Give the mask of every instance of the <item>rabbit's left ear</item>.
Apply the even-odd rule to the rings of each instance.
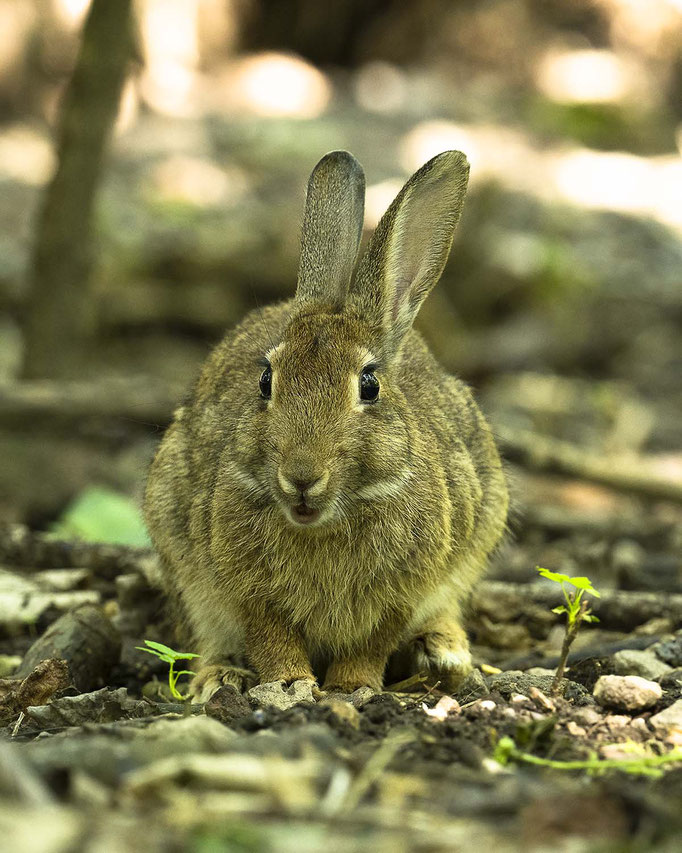
[[[365,179],[362,166],[348,151],[333,151],[323,157],[315,167],[309,179],[304,217],[299,274],[296,298],[299,302],[324,302],[340,307],[344,302],[355,262],[362,233],[364,213]]]
[[[455,229],[460,217],[468,183],[469,167],[465,154],[458,151],[446,151],[430,160],[410,178],[382,218],[359,265],[356,279],[351,289],[350,300],[379,335],[384,358],[397,350],[403,337],[410,327],[423,301],[439,279],[447,260]]]

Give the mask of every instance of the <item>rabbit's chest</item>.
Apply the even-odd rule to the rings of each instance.
[[[318,547],[318,549],[301,549],[291,562],[275,566],[269,577],[270,595],[289,621],[299,627],[311,646],[338,648],[370,636],[389,610],[402,609],[409,605],[409,583],[402,583],[398,572],[384,560],[341,548]]]

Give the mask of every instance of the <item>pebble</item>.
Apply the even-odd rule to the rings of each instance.
[[[340,722],[349,724],[353,729],[359,729],[360,725],[360,714],[357,709],[350,702],[334,697],[328,697],[321,702],[320,705],[328,708],[333,716]]]
[[[654,728],[658,736],[664,738],[670,742],[677,744],[682,744],[682,697],[664,710],[652,716],[649,720],[650,725]]]
[[[616,674],[623,676],[629,675],[638,676],[645,679],[658,680],[670,672],[672,668],[657,657],[655,653],[649,649],[643,650],[624,649],[617,652],[613,655],[613,662]]]
[[[204,708],[206,715],[217,720],[225,725],[230,726],[235,722],[251,714],[251,706],[245,697],[233,685],[225,685],[210,697]]]
[[[599,678],[595,685],[593,692],[594,697],[598,704],[607,707],[625,711],[639,711],[652,707],[662,696],[662,688],[658,683],[633,675],[606,675]]]
[[[300,680],[294,682],[288,687],[281,681],[260,684],[250,689],[247,693],[248,699],[255,705],[282,710],[290,708],[300,703],[314,704],[315,700],[312,693],[313,685],[312,681]]]
[[[585,726],[592,726],[602,722],[602,716],[594,707],[583,707],[581,708],[577,708],[573,713],[573,717],[576,723]]]
[[[473,669],[460,684],[456,692],[456,697],[461,704],[466,703],[488,695],[490,691],[481,672],[477,669]]]
[[[660,660],[674,668],[682,667],[682,632],[673,637],[658,644],[654,647],[654,652]]]

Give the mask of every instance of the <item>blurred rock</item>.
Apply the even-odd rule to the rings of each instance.
[[[120,635],[100,607],[88,604],[63,615],[30,647],[16,674],[21,677],[28,675],[40,661],[47,659],[61,659],[66,661],[74,684],[80,692],[88,692],[105,685],[112,668],[119,660],[121,648]]]
[[[489,692],[498,691],[504,698],[510,698],[512,694],[519,693],[529,697],[532,687],[548,695],[551,693],[554,676],[540,675],[529,675],[528,673],[516,670],[511,670],[487,677],[486,682],[489,688]],[[561,680],[560,695],[573,700],[579,699],[581,704],[589,695],[583,686],[565,678]]]
[[[664,710],[652,716],[649,720],[650,725],[654,728],[658,736],[675,743],[675,744],[682,747],[682,699],[679,699]]]
[[[658,680],[671,671],[672,667],[661,661],[652,650],[625,649],[614,653],[613,658],[614,667],[616,675],[635,675],[645,679]]]
[[[281,710],[285,710],[301,703],[314,704],[313,687],[312,682],[304,680],[294,681],[288,688],[283,682],[273,682],[260,684],[248,690],[247,696],[253,705],[268,708],[275,708]]]
[[[675,668],[682,667],[682,631],[672,639],[666,640],[655,646],[653,650],[658,658],[666,664]]]
[[[246,698],[232,685],[225,685],[215,692],[205,704],[204,708],[207,716],[211,717],[228,726],[250,714],[252,710],[250,705]]]
[[[479,669],[473,669],[463,680],[460,684],[455,694],[459,702],[462,704],[487,696],[490,692],[486,681]]]
[[[593,690],[594,697],[598,704],[604,707],[631,712],[644,710],[653,706],[662,696],[662,688],[658,683],[636,676],[605,675],[599,678]]]
[[[43,727],[80,726],[86,723],[108,723],[116,720],[147,716],[150,712],[149,704],[141,700],[129,699],[126,688],[113,689],[106,688],[96,691],[75,696],[67,696],[38,707],[28,707],[26,713],[34,721]]]

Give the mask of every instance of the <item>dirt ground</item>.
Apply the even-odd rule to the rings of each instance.
[[[450,698],[431,685],[415,683],[410,690],[313,698],[306,684],[258,686],[243,696],[226,686],[204,707],[179,704],[167,695],[167,665],[135,648],[145,639],[169,640],[162,599],[147,583],[154,557],[133,549],[56,543],[17,525],[2,530],[4,606],[0,617],[4,738],[0,744],[0,825],[11,849],[26,851],[114,851],[153,850],[423,850],[497,849],[677,850],[681,828],[682,760],[666,762],[681,747],[682,647],[679,562],[680,510],[669,504],[618,497],[598,487],[517,473],[517,487],[525,496],[524,516],[517,519],[515,535],[472,600],[468,622],[479,667]],[[549,694],[561,636],[560,617],[551,613],[553,586],[520,569],[534,559],[549,559],[556,565],[580,564],[603,595],[592,603],[601,623],[583,629],[559,696]],[[633,708],[592,695],[599,676],[643,675],[652,695],[639,685]],[[593,763],[591,768],[562,766],[573,761]],[[558,763],[551,767],[531,764],[537,759]],[[66,674],[53,659],[68,661]]]

